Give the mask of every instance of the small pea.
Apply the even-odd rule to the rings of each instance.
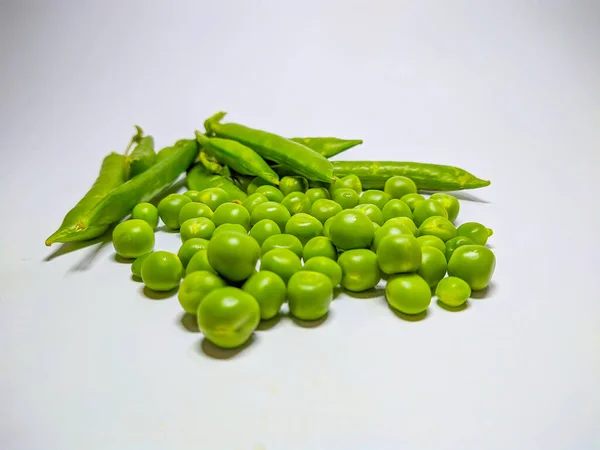
[[[294,274],[290,279],[288,285],[288,304],[290,309],[290,313],[296,317],[303,320],[315,320],[319,319],[327,314],[333,297],[333,287],[329,277],[319,272],[307,271],[301,271]]]
[[[206,249],[202,248],[198,249],[189,261],[186,270],[186,274],[188,274],[197,271],[208,271],[212,272],[217,273],[215,269],[211,265],[208,260],[208,255]]]
[[[332,200],[320,199],[313,203],[311,207],[310,214],[322,223],[324,224],[327,219],[334,216],[338,213],[342,211],[342,207],[338,204]]]
[[[460,209],[460,204],[457,198],[451,195],[443,193],[436,193],[430,196],[430,200],[433,200],[437,202],[447,211],[448,215],[448,219],[452,222],[454,222],[458,216]]]
[[[421,248],[422,257],[420,266],[416,273],[422,277],[428,284],[431,287],[435,286],[446,274],[447,268],[447,262],[444,254],[438,249],[430,246],[426,246]]]
[[[257,192],[260,187],[265,186],[274,187],[272,184],[258,177],[256,177],[249,183],[246,189],[247,195],[251,195]]]
[[[458,235],[468,237],[473,240],[476,244],[481,245],[485,245],[489,237],[493,236],[493,231],[490,229],[479,223],[473,222],[468,222],[463,224],[458,227]]]
[[[325,221],[323,228],[323,235],[326,237],[330,237],[330,227],[333,220],[335,216],[333,217],[331,217]]]
[[[441,302],[449,306],[456,307],[463,305],[471,295],[471,289],[468,283],[461,279],[456,277],[448,277],[441,280],[436,287],[435,294]]]
[[[277,274],[287,283],[291,276],[295,273],[301,270],[302,266],[299,256],[292,251],[286,248],[276,248],[269,251],[262,256],[261,260],[260,269],[261,271],[265,270],[273,272]]]
[[[196,271],[189,274],[183,279],[178,292],[178,300],[184,311],[195,316],[199,306],[202,301],[208,294],[216,289],[227,286],[224,280],[220,278],[217,274],[207,271]]]
[[[201,202],[201,199],[200,192],[196,190],[190,190],[186,192],[183,195],[187,196],[193,202]]]
[[[199,196],[202,203],[206,204],[214,212],[219,206],[232,200],[231,195],[221,188],[216,187],[214,188],[208,188],[201,191]]]
[[[371,222],[364,212],[356,209],[345,210],[336,215],[332,221],[329,230],[329,236],[336,247],[342,250],[349,250],[353,249],[366,248],[370,245],[374,235],[374,231]]]
[[[256,191],[256,193],[259,193],[265,196],[269,201],[274,202],[280,203],[284,198],[284,194],[275,186],[266,185],[259,187]]]
[[[286,298],[286,285],[280,276],[273,272],[264,270],[253,274],[243,285],[242,290],[253,296],[258,302],[260,306],[260,315],[262,320],[267,320],[272,318],[279,314],[281,308]]]
[[[407,217],[395,217],[397,218],[392,218],[386,221],[383,226],[394,225],[401,225],[407,228],[415,235],[417,234],[417,227],[412,219],[411,219]]]
[[[159,216],[158,215],[158,210],[155,206],[150,203],[139,203],[133,208],[132,213],[132,219],[138,219],[146,221],[152,228],[154,230],[157,228]]]
[[[413,220],[418,227],[429,217],[439,216],[443,217],[447,219],[447,213],[445,209],[437,202],[433,200],[426,200],[417,204],[413,212]]]
[[[342,270],[342,278],[341,285],[349,291],[356,292],[360,292],[374,288],[379,282],[381,277],[379,267],[377,261],[377,255],[372,251],[364,249],[355,249],[343,252],[338,259],[338,263]]]
[[[247,209],[250,214],[251,214],[254,208],[258,205],[265,202],[269,201],[267,197],[264,195],[260,193],[255,193],[250,195],[243,201],[242,206]]]
[[[205,239],[201,238],[192,238],[185,241],[180,248],[177,254],[185,269],[188,265],[193,256],[201,249],[206,249],[209,241]]]
[[[381,241],[385,237],[390,236],[394,236],[407,235],[412,237],[414,236],[410,230],[406,226],[398,224],[387,224],[375,231],[373,240],[371,246],[371,250],[376,252]]]
[[[281,230],[279,226],[272,220],[268,219],[263,219],[256,223],[251,229],[249,234],[257,241],[261,247],[266,239],[272,236],[276,235],[281,234]]]
[[[344,209],[351,209],[358,205],[359,201],[359,194],[352,189],[346,188],[341,188],[333,191],[332,200],[340,205]]]
[[[330,191],[332,195],[335,190],[343,188],[348,188],[354,190],[359,196],[362,191],[362,184],[358,176],[354,175],[347,175],[347,176],[337,179],[332,183],[330,187]]]
[[[423,201],[425,201],[425,197],[423,195],[416,193],[408,193],[410,194],[402,195],[401,200],[405,202],[413,212],[416,206]]]
[[[141,272],[143,283],[150,289],[156,291],[169,291],[175,288],[179,285],[183,272],[183,266],[176,254],[164,251],[157,251],[150,254],[143,262]]]
[[[394,199],[402,199],[402,197],[409,194],[413,194],[417,193],[417,187],[415,183],[410,178],[402,176],[394,176],[389,178],[386,182],[384,186],[384,191]]]
[[[435,236],[427,235],[419,236],[417,239],[422,249],[425,246],[430,246],[436,248],[444,253],[446,252],[446,244],[439,237]]]
[[[212,236],[215,230],[215,225],[210,219],[203,217],[187,219],[181,226],[180,230],[180,234],[182,243],[191,238],[201,238],[209,240]]]
[[[319,256],[326,257],[336,262],[338,255],[337,250],[333,243],[328,237],[322,236],[316,236],[311,239],[304,245],[303,254],[303,258],[305,263],[312,258]]]
[[[184,205],[191,202],[190,198],[181,194],[170,194],[161,200],[158,205],[158,212],[161,219],[166,226],[171,229],[176,230],[180,228],[179,217],[180,211]]]
[[[372,204],[378,207],[381,211],[384,207],[391,198],[388,194],[380,190],[367,190],[362,193],[359,199],[359,204]]]
[[[291,216],[287,209],[279,203],[271,201],[257,205],[254,209],[251,215],[251,226],[262,220],[267,219],[273,220],[278,225],[281,230],[285,229],[285,225]]]
[[[320,199],[331,199],[330,194],[328,190],[324,188],[320,187],[315,187],[308,189],[306,192],[306,196],[310,199],[311,203],[311,204]]]
[[[452,255],[457,248],[464,245],[474,245],[475,243],[471,238],[464,236],[457,236],[445,242],[445,249],[444,253],[447,261],[449,261]]]
[[[422,313],[429,307],[431,300],[431,289],[425,280],[420,276],[416,274],[400,274],[388,281],[385,291],[387,301],[393,308],[405,314],[414,315]]]
[[[279,188],[285,197],[292,192],[299,192],[304,193],[308,188],[308,183],[307,179],[302,177],[296,176],[283,176],[280,181]]]
[[[481,290],[488,286],[494,272],[496,262],[494,253],[487,247],[480,245],[463,245],[456,249],[448,262],[448,274],[462,279],[468,283],[472,290]]]
[[[178,216],[179,224],[183,224],[187,220],[192,218],[205,217],[211,219],[213,212],[208,206],[202,203],[194,202],[190,202],[183,206],[180,211]]]
[[[209,243],[207,251],[208,260],[211,266],[221,275],[231,281],[241,281],[246,279],[254,273],[256,264],[260,256],[260,248],[255,240],[251,237],[244,234],[233,232],[223,232],[212,238]]]
[[[245,227],[239,224],[231,223],[225,223],[218,226],[213,233],[213,237],[218,234],[224,232],[236,232],[245,235],[249,234]]]
[[[290,192],[280,203],[285,207],[286,207],[292,216],[299,213],[309,213],[312,205],[312,203],[308,197],[304,193],[300,192]]]
[[[131,271],[133,276],[137,278],[141,279],[141,268],[144,261],[152,252],[148,252],[148,253],[142,255],[135,259],[131,266]]]
[[[293,235],[299,239],[303,245],[311,239],[322,234],[323,227],[322,223],[312,216],[304,213],[299,213],[292,216],[285,226],[285,233]]]
[[[250,230],[250,224],[251,216],[247,209],[241,205],[233,203],[223,203],[213,213],[212,220],[216,226],[224,224],[238,224],[243,226],[246,230]]]
[[[418,229],[418,233],[420,236],[429,235],[437,236],[445,242],[457,236],[457,230],[453,223],[446,218],[439,216],[432,216],[423,221]]]
[[[404,201],[397,199],[393,199],[386,203],[382,210],[383,219],[385,223],[390,219],[398,217],[406,217],[412,219],[412,211],[408,205]]]
[[[421,263],[422,254],[422,250],[415,237],[411,235],[393,235],[385,237],[381,240],[377,249],[377,260],[381,271],[387,274],[392,274],[414,272],[418,270]]]
[[[330,279],[334,288],[339,285],[342,279],[342,270],[337,262],[327,257],[323,256],[316,256],[306,261],[302,269],[303,270],[312,271],[322,273],[330,278]]]
[[[263,243],[261,247],[261,254],[263,255],[272,250],[278,248],[285,248],[290,250],[295,253],[298,257],[302,257],[303,249],[302,243],[297,237],[290,234],[278,234],[267,238]]]
[[[371,221],[376,223],[383,226],[383,216],[381,211],[379,207],[373,204],[360,204],[353,208],[361,211],[366,214]]]
[[[155,242],[155,238],[154,231],[150,225],[145,221],[140,219],[131,219],[118,224],[113,231],[112,238],[114,248],[118,255],[124,258],[137,258],[153,250]]]

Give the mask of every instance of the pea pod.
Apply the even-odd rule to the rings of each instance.
[[[363,143],[363,141],[358,139],[356,140],[348,140],[331,137],[306,137],[302,138],[291,138],[291,140],[299,143],[313,150],[327,158],[334,156],[347,150]]]
[[[230,195],[233,200],[244,201],[248,196],[240,189],[236,186],[234,182],[221,175],[212,173],[201,163],[197,163],[188,171],[186,181],[189,189],[192,190],[201,191],[208,188],[217,187],[221,188],[230,194]]]
[[[363,189],[383,189],[386,181],[393,176],[406,176],[414,181],[418,189],[425,190],[441,191],[471,189],[488,186],[490,181],[480,179],[465,170],[452,166],[410,162],[374,161],[334,161],[333,165],[334,175],[339,178],[352,174],[358,176],[361,181]]]
[[[144,172],[154,164],[156,160],[156,154],[154,150],[154,139],[150,136],[143,136],[143,130],[136,124],[137,134],[134,139],[137,143],[137,145],[128,157],[128,162],[130,166],[130,176],[134,177]]]
[[[296,174],[311,180],[331,182],[333,178],[331,163],[323,156],[299,143],[274,134],[233,123],[224,124],[219,123],[227,113],[219,112],[205,121],[205,128],[210,135],[235,140],[251,148],[264,158],[291,167]]]
[[[210,138],[196,130],[196,137],[201,147],[216,158],[220,162],[241,175],[250,175],[259,177],[270,183],[279,184],[279,177],[269,166],[262,157],[249,147],[233,140],[217,138]]]
[[[77,216],[77,219],[63,225],[51,236],[46,240],[46,245],[50,245],[55,242],[67,242],[85,240],[101,235],[113,224],[129,214],[135,205],[149,200],[176,180],[179,175],[195,160],[198,154],[198,143],[194,140],[181,140],[174,145],[168,156],[155,164],[143,173],[120,185],[108,190],[104,186],[103,191],[106,195],[102,198],[90,209]]]

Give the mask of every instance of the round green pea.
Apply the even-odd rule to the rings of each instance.
[[[460,209],[460,204],[457,198],[451,195],[443,193],[436,193],[430,196],[430,200],[433,200],[439,203],[446,210],[448,215],[448,219],[452,222],[454,222],[458,216]]]
[[[254,209],[251,215],[251,225],[254,225],[261,220],[266,219],[273,220],[283,231],[287,222],[291,216],[288,210],[283,205],[272,201],[258,204]]]
[[[315,201],[321,199],[331,199],[330,194],[328,190],[324,188],[311,188],[306,191],[306,195],[309,199],[311,201],[311,205]]]
[[[157,251],[150,254],[143,262],[141,270],[142,279],[145,285],[150,289],[156,291],[169,291],[176,288],[179,284],[183,274],[183,266],[176,254],[164,251]]]
[[[247,209],[247,211],[251,214],[254,208],[258,205],[262,203],[269,201],[267,197],[264,195],[260,193],[255,193],[250,195],[243,201],[242,206]]]
[[[412,233],[408,228],[403,225],[389,224],[382,227],[375,231],[373,240],[371,246],[371,250],[376,252],[381,241],[384,237],[391,236],[407,235],[413,237],[414,237]]]
[[[399,217],[404,217],[412,219],[412,211],[408,205],[403,201],[399,199],[392,199],[383,206],[382,212],[384,223],[391,219]]]
[[[310,214],[322,223],[324,224],[327,219],[334,216],[338,213],[342,211],[342,207],[337,203],[332,200],[321,199],[314,202],[311,207]]]
[[[493,236],[493,231],[481,224],[476,222],[468,222],[463,224],[458,227],[458,235],[468,237],[473,240],[476,244],[481,245],[485,245],[489,237]]]
[[[251,216],[247,209],[241,205],[234,203],[223,203],[213,212],[212,220],[216,226],[224,224],[238,224],[243,226],[247,232],[250,228],[250,222]]]
[[[404,196],[408,194],[412,194],[417,193],[417,187],[415,183],[410,178],[402,176],[394,176],[389,178],[386,182],[384,186],[384,192],[388,194],[391,198],[396,199],[400,199]]]
[[[208,261],[213,268],[222,276],[232,281],[241,281],[246,279],[254,273],[256,264],[260,256],[260,248],[257,242],[252,237],[235,232],[224,232],[213,237],[209,243],[207,250]]]
[[[259,193],[265,196],[268,200],[268,201],[280,203],[284,199],[284,195],[277,187],[269,185],[264,185],[256,189],[256,193]]]
[[[260,270],[263,271],[265,270],[273,272],[280,276],[286,284],[287,282],[293,274],[301,270],[302,266],[300,259],[294,252],[286,248],[276,248],[269,251],[263,255],[261,259]]]
[[[362,184],[358,176],[354,175],[349,175],[335,180],[335,182],[331,184],[330,188],[330,192],[332,195],[335,190],[343,188],[348,188],[354,190],[359,196],[362,191]]]
[[[153,228],[145,221],[140,219],[131,219],[118,224],[113,231],[112,238],[114,248],[118,255],[124,258],[136,258],[152,251],[155,243],[155,237]]]
[[[441,280],[436,287],[435,294],[441,302],[449,306],[458,307],[465,303],[471,295],[471,289],[468,283],[461,279],[456,277],[448,277]]]
[[[299,192],[290,192],[281,202],[281,204],[286,207],[292,216],[299,213],[309,213],[312,205],[312,203],[306,194]]]
[[[251,195],[257,192],[259,188],[265,186],[274,187],[271,183],[258,177],[255,177],[248,185],[246,189],[247,195]]]
[[[134,277],[142,279],[141,278],[141,271],[142,265],[145,260],[151,253],[152,252],[150,252],[143,255],[142,255],[135,259],[131,266],[131,271]]]
[[[261,254],[263,255],[270,251],[277,248],[282,248],[289,249],[299,257],[302,257],[303,249],[302,243],[297,237],[290,234],[278,234],[269,237],[264,241],[261,247]]]
[[[178,292],[178,300],[184,311],[190,314],[196,315],[200,304],[205,297],[213,290],[227,286],[224,280],[214,273],[207,271],[196,271],[189,274],[183,279]]]
[[[215,230],[215,224],[209,219],[205,217],[187,219],[180,227],[180,234],[182,242],[184,242],[192,238],[201,238],[209,240],[212,237]]]
[[[489,284],[495,269],[495,254],[488,248],[481,245],[463,245],[456,249],[448,262],[448,274],[462,279],[467,282],[472,290],[480,290],[486,288]]]
[[[358,205],[359,201],[359,194],[352,189],[348,188],[340,188],[333,191],[332,200],[340,205],[344,209],[351,209]]]
[[[387,301],[393,308],[405,314],[412,315],[423,313],[429,307],[431,300],[431,289],[425,280],[420,276],[416,274],[400,274],[388,281],[385,291]]]
[[[322,234],[323,227],[322,223],[312,216],[304,213],[299,213],[292,216],[285,226],[285,233],[293,235],[299,239],[303,245],[311,239]]]
[[[185,241],[181,246],[177,254],[184,268],[187,268],[190,261],[195,254],[201,249],[206,249],[208,245],[209,241],[205,239],[201,238],[192,238]]]
[[[155,206],[150,203],[139,203],[133,208],[132,213],[132,219],[138,219],[146,221],[152,228],[154,230],[157,228],[159,216],[158,215],[158,210]]]
[[[407,217],[395,217],[397,218],[392,218],[386,221],[383,226],[394,225],[401,225],[405,227],[411,231],[413,235],[417,235],[417,227],[412,219],[411,219]]]
[[[382,227],[378,224],[374,222],[372,222],[372,224],[374,232],[375,232]]]
[[[256,223],[251,229],[249,234],[257,241],[261,247],[266,239],[272,236],[276,235],[281,234],[281,230],[279,226],[273,220],[267,219],[263,219]]]
[[[223,223],[217,227],[213,233],[213,236],[223,232],[235,232],[240,233],[245,235],[249,233],[248,232],[245,227],[239,224],[231,223]]]
[[[359,204],[353,209],[359,210],[366,214],[366,215],[371,221],[383,226],[383,216],[381,211],[379,207],[373,204]]]
[[[451,221],[441,216],[432,216],[424,220],[418,228],[418,233],[420,236],[429,235],[437,236],[445,242],[457,236],[457,229]]]
[[[369,247],[374,236],[374,230],[370,220],[362,211],[355,209],[342,211],[333,218],[329,230],[329,236],[336,247],[342,250],[347,250],[365,248]]]
[[[425,246],[430,246],[436,248],[444,253],[446,252],[446,244],[439,237],[435,236],[427,235],[419,236],[417,239],[422,249]]]
[[[330,258],[323,256],[316,256],[306,261],[302,269],[303,270],[312,271],[322,273],[330,278],[331,282],[334,287],[340,284],[342,277],[342,270],[338,263]]]
[[[338,263],[342,270],[342,278],[341,285],[349,291],[356,292],[364,291],[374,288],[379,282],[381,278],[379,267],[377,261],[377,256],[374,252],[364,249],[355,249],[343,252],[338,259]]]
[[[306,178],[297,176],[283,176],[280,181],[279,188],[285,197],[292,192],[299,192],[304,193],[308,188],[308,182]]]
[[[444,251],[447,261],[449,261],[452,255],[457,248],[464,245],[472,245],[476,243],[470,238],[465,236],[457,236],[445,242],[445,247]]]
[[[426,200],[417,204],[413,212],[413,220],[418,227],[429,217],[439,216],[443,217],[447,219],[447,213],[443,206],[442,206],[437,202],[433,200]]]
[[[258,301],[260,308],[260,315],[262,320],[267,320],[272,318],[279,314],[281,308],[286,298],[286,285],[280,276],[273,272],[264,270],[253,274],[243,285],[242,290],[250,294]]]
[[[190,190],[186,192],[183,195],[187,196],[193,202],[201,202],[200,196],[200,192],[195,190]]]
[[[377,260],[381,271],[387,274],[392,274],[414,272],[418,270],[421,264],[422,252],[421,248],[415,237],[406,233],[405,235],[392,235],[384,237],[380,242],[377,251]]]
[[[231,202],[232,199],[229,193],[221,188],[215,187],[213,188],[208,188],[200,191],[199,197],[202,203],[206,204],[213,212],[221,205],[228,202]]]
[[[323,228],[323,235],[326,237],[330,237],[330,232],[329,232],[331,224],[335,216],[333,217],[331,217],[325,221]]]
[[[186,275],[196,271],[207,271],[217,273],[215,269],[211,265],[208,260],[208,254],[206,249],[202,248],[196,251],[189,261],[186,270]]]
[[[390,195],[380,190],[369,190],[362,192],[362,193],[359,199],[359,204],[372,204],[376,206],[381,210],[388,203],[391,198]]]
[[[294,274],[290,279],[288,285],[288,303],[291,314],[300,319],[305,320],[315,320],[319,319],[327,314],[333,297],[333,287],[329,277],[321,273],[312,271],[301,271]]]
[[[316,236],[311,239],[304,245],[303,254],[303,258],[305,263],[312,258],[319,256],[325,257],[335,261],[337,260],[338,254],[337,250],[332,241],[328,237],[322,236]]]
[[[211,219],[213,212],[208,206],[202,203],[194,202],[190,202],[182,207],[179,213],[179,224],[181,225],[187,220],[193,218],[205,217],[206,218]]]
[[[400,199],[406,203],[413,212],[416,206],[417,205],[423,201],[425,201],[425,197],[423,195],[416,193],[408,193],[410,194],[403,195]]]
[[[158,213],[161,219],[166,226],[171,229],[176,230],[180,228],[179,217],[180,211],[184,205],[191,202],[190,198],[181,194],[170,194],[161,200],[158,205]]]
[[[421,248],[422,257],[420,266],[416,273],[422,277],[428,284],[431,287],[435,286],[446,274],[447,268],[447,262],[444,254],[438,249],[430,246],[426,246]]]

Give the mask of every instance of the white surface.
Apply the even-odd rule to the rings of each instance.
[[[597,1],[508,2],[307,1],[189,2],[150,7],[150,2],[112,1],[96,2],[2,2],[0,9],[0,212],[0,448],[5,450],[134,449],[488,449],[600,449],[600,334],[598,178],[600,174],[600,19]],[[230,119],[289,135],[335,135],[366,140],[363,147],[347,153],[348,158],[402,159],[454,164],[493,181],[491,187],[470,194],[484,202],[462,202],[461,219],[485,222],[496,231],[491,241],[498,259],[493,289],[485,299],[472,299],[468,310],[452,314],[432,303],[427,319],[413,324],[391,314],[383,298],[336,299],[330,317],[319,328],[303,329],[285,317],[270,331],[257,332],[254,344],[229,360],[212,359],[201,350],[201,335],[184,330],[177,299],[149,300],[130,279],[129,267],[115,262],[110,244],[89,261],[93,246],[44,261],[57,247],[47,249],[42,243],[96,176],[101,158],[112,149],[121,150],[138,122],[164,146],[192,133],[211,113],[223,109],[230,112]],[[162,233],[156,247],[177,250],[177,237]]]

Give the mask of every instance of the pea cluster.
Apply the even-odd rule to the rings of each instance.
[[[168,195],[156,206],[141,202],[133,208],[131,218],[117,225],[113,233],[114,248],[121,257],[134,260],[130,270],[151,290],[168,291],[179,288],[178,298],[183,310],[197,317],[198,325],[206,338],[224,348],[238,347],[247,341],[261,320],[277,316],[286,300],[292,315],[303,320],[317,320],[327,315],[335,288],[339,285],[349,294],[372,289],[386,278],[385,296],[391,307],[407,315],[421,314],[429,307],[433,291],[441,303],[451,307],[461,307],[474,291],[486,288],[495,270],[495,255],[485,244],[493,232],[480,223],[468,222],[455,227],[460,207],[458,200],[449,194],[435,193],[427,199],[417,192],[417,185],[409,178],[400,175],[388,178],[381,190],[363,188],[360,177],[348,175],[329,183],[312,182],[301,176],[283,176],[276,185],[258,177],[250,180],[244,187],[234,186],[243,196],[226,185]],[[177,254],[153,250],[159,218],[170,229],[179,230],[182,244]]]

